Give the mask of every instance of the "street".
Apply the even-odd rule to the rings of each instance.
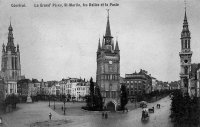
[[[104,126],[113,127],[128,127],[132,126],[137,127],[145,127],[143,126],[150,127],[172,127],[171,123],[169,118],[170,106],[171,101],[169,97],[166,97],[154,103],[148,104],[148,107],[157,106],[155,105],[158,103],[162,104],[160,109],[155,108],[155,113],[150,113],[150,118],[148,122],[144,123],[142,123],[141,119],[141,115],[142,109],[140,108],[130,111],[127,113],[117,112],[108,114],[108,119],[102,119],[101,112],[92,112],[84,111],[79,108],[75,108],[72,110],[70,110],[71,105],[73,108],[73,104],[68,105],[66,104],[68,108],[66,112],[66,117],[61,114],[56,112],[50,108],[48,106],[48,102],[38,102],[31,104],[20,104],[18,105],[19,109],[17,111],[3,115],[3,127],[26,127],[33,126],[31,127],[44,126],[52,126],[66,127],[64,126],[73,127],[106,127]],[[52,121],[50,122],[47,120],[49,119],[48,115],[51,111],[52,115]],[[74,103],[74,105],[78,105],[78,103]]]

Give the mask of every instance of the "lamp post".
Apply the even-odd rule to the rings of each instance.
[[[55,95],[54,97],[54,111],[55,109]]]
[[[65,114],[65,107],[66,97],[64,93],[64,95],[64,116]]]
[[[50,93],[49,95],[49,108],[50,106]]]
[[[138,88],[138,83],[136,83],[136,87],[135,98],[135,109],[137,106],[137,100]]]

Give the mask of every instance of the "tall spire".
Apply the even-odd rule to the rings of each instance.
[[[11,23],[11,16],[10,18],[10,25],[8,30],[10,31],[14,31],[13,30]]]
[[[108,37],[112,37],[111,34],[110,26],[109,17],[109,9],[107,9],[108,14],[107,19],[107,23],[105,36]]]
[[[184,37],[190,37],[190,33],[188,25],[187,17],[186,6],[186,0],[185,3],[185,8],[184,6],[185,10],[184,19],[183,24],[183,28],[181,36]]]
[[[6,51],[10,50],[10,51],[14,52],[15,50],[14,42],[13,41],[14,39],[13,34],[13,30],[11,22],[11,17],[10,20],[10,24],[8,30],[9,30],[8,35],[8,42],[6,47]]]
[[[184,20],[184,24],[188,24],[187,20],[186,7],[186,1],[184,1],[185,3],[185,8],[184,6],[185,10]]]

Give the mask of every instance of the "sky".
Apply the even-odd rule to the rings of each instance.
[[[61,80],[62,78],[73,77],[89,79],[91,77],[96,78],[96,53],[98,45],[98,41],[105,34],[107,18],[107,13],[106,9],[110,9],[110,19],[111,33],[115,41],[118,37],[121,58],[120,61],[120,74],[123,78],[127,74],[144,69],[151,75],[159,80],[166,81],[173,81],[179,79],[180,65],[180,59],[179,54],[181,46],[180,38],[181,34],[184,16],[184,0],[0,0],[0,45],[7,42],[8,27],[10,22],[10,17],[12,22],[14,38],[14,43],[20,45],[22,75],[24,75],[28,78],[34,78],[48,80]],[[187,16],[189,24],[189,28],[191,33],[191,49],[193,52],[192,63],[200,63],[200,35],[200,1],[196,0],[187,0]],[[104,7],[100,6],[92,7],[34,7],[34,4],[42,4],[55,3],[59,4],[70,3],[76,3],[83,4],[94,3],[98,4],[105,3],[116,3],[120,6],[112,6]],[[11,4],[21,4],[26,3],[26,7],[11,7]]]

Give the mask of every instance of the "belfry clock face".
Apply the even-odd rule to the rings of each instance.
[[[114,62],[110,61],[109,60],[109,64],[112,64]]]

